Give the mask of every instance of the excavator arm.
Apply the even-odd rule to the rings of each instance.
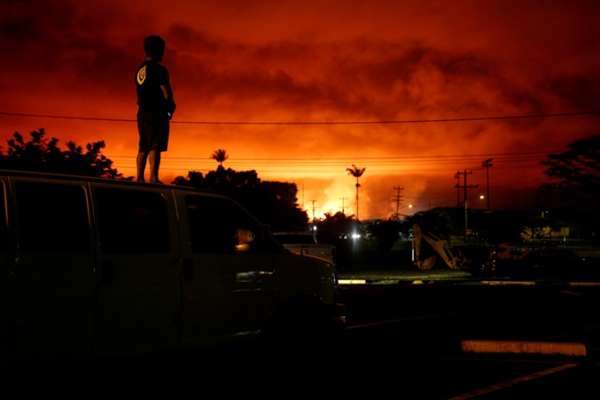
[[[453,254],[447,241],[432,233],[426,233],[422,231],[420,225],[416,224],[413,227],[413,261],[420,270],[429,270],[434,266],[438,255],[442,257],[447,266],[453,269],[462,269],[462,259]],[[435,252],[432,256],[424,257],[423,247],[423,241],[429,244]]]

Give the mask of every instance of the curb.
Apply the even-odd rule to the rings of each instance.
[[[587,353],[585,345],[581,343],[542,342],[510,341],[469,340],[461,341],[461,348],[463,352],[470,353],[502,353],[525,354],[559,355],[577,357],[585,357]]]
[[[402,277],[386,278],[373,277],[367,278],[350,277],[348,278],[339,278],[337,282],[341,285],[354,285],[377,284],[391,284],[406,283],[416,285],[422,285],[426,283],[441,282],[450,282],[457,285],[461,285],[465,284],[469,285],[478,284],[485,286],[547,286],[543,282],[527,281],[493,280],[469,281],[462,282],[458,280],[432,279],[425,280],[418,278],[406,278]],[[566,282],[562,285],[573,287],[600,287],[600,282]]]

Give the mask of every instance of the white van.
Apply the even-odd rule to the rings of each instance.
[[[298,338],[317,327],[319,334],[344,324],[343,307],[336,303],[337,281],[334,266],[321,259],[290,254],[273,237],[269,230],[237,203],[219,194],[176,186],[147,184],[124,181],[0,170],[1,211],[0,218],[0,368],[31,364],[177,351],[199,347],[228,339],[271,335],[279,339]]]

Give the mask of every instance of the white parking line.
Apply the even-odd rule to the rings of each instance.
[[[339,279],[338,282],[341,285],[347,285],[362,284],[366,284],[366,280],[364,279]]]
[[[532,286],[536,284],[534,281],[505,281],[485,280],[481,282],[484,285],[496,286],[513,285],[528,286]]]
[[[406,317],[394,319],[372,322],[348,326],[346,329],[349,330],[367,328],[384,325],[397,323],[402,322],[437,318],[444,317],[466,313],[471,313],[475,312],[479,310],[479,308],[475,308],[473,309],[466,309],[443,313],[435,314],[422,315],[410,317]]]
[[[520,377],[501,383],[466,393],[450,398],[450,400],[463,400],[472,398],[500,390],[504,388],[512,386],[538,378],[578,366],[581,365],[578,363],[568,363],[570,364],[565,364],[546,370],[525,376]]]
[[[526,354],[563,355],[567,356],[586,357],[586,346],[582,343],[546,342],[512,341],[476,340],[465,340],[461,342],[461,348],[463,352],[472,353],[503,353]]]

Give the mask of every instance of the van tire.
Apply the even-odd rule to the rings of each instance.
[[[288,354],[297,355],[319,344],[324,337],[323,311],[323,307],[321,302],[314,298],[307,299],[297,299],[284,305],[278,309],[271,320],[267,333],[268,338],[275,351],[282,351]]]

